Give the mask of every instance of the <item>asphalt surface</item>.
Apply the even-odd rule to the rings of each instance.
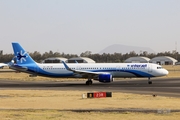
[[[87,81],[69,81],[65,82],[55,81],[27,81],[7,80],[0,80],[0,90],[14,89],[27,90],[77,90],[91,92],[95,91],[114,92],[134,93],[137,94],[145,94],[162,96],[175,97],[180,97],[180,78],[155,78],[151,79],[153,83],[151,84],[147,84],[148,80],[145,78],[141,79],[125,79],[121,80],[115,79],[115,81],[111,83],[100,83],[96,81],[93,81],[93,84],[89,86],[84,84]]]

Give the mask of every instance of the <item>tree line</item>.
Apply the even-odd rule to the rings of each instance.
[[[98,63],[114,63],[123,62],[127,59],[131,57],[135,57],[140,56],[147,57],[151,59],[155,57],[162,56],[168,56],[172,57],[177,60],[180,61],[180,54],[178,52],[174,51],[170,52],[170,51],[158,53],[148,53],[147,51],[141,52],[143,53],[138,54],[134,51],[132,51],[128,53],[124,54],[120,53],[108,54],[110,53],[96,54],[92,54],[91,51],[86,51],[82,53],[81,52],[80,57],[87,57],[92,59]],[[66,54],[62,52],[62,53],[50,51],[42,54],[40,52],[36,51],[32,52],[34,53],[29,53],[32,58],[37,62],[43,62],[41,61],[47,58],[54,57],[63,57],[69,59],[69,58],[78,57],[78,55],[76,54]],[[13,54],[2,54],[4,55],[0,55],[0,62],[10,62],[14,56]]]

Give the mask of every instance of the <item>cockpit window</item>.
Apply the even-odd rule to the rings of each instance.
[[[157,67],[157,69],[163,69],[163,67]]]

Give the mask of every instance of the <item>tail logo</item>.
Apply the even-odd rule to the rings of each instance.
[[[27,57],[29,56],[25,55],[28,53],[26,52],[23,53],[22,49],[20,52],[17,52],[17,57],[16,55],[18,62],[19,60],[22,64],[24,60],[25,63]]]

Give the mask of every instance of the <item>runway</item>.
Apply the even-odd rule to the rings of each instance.
[[[132,93],[139,94],[144,94],[161,96],[176,97],[180,97],[180,78],[157,78],[151,79],[153,82],[153,84],[148,84],[147,82],[147,78],[142,78],[144,79],[126,79],[120,80],[116,79],[114,82],[110,83],[100,83],[97,81],[93,81],[93,84],[89,86],[85,85],[85,81],[69,81],[65,82],[55,81],[27,81],[7,80],[0,80],[0,90],[14,89],[31,90],[77,90],[91,92],[97,91],[116,92]]]

